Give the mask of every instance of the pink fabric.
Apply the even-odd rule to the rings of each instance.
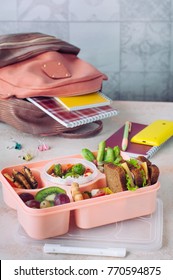
[[[9,65],[0,69],[0,98],[5,99],[14,96],[18,98],[22,98],[38,96],[69,96],[88,93],[100,90],[102,86],[102,81],[108,79],[106,75],[102,73],[90,64],[79,58],[74,54],[59,53],[54,51],[49,51],[15,64]],[[55,62],[62,64],[63,70],[67,69],[70,75],[63,77],[65,78],[58,77],[52,73],[52,78],[44,69],[44,65],[49,64],[49,69],[51,61],[55,64]]]
[[[0,35],[0,67],[3,67],[11,64],[20,62],[45,52],[48,51],[57,51],[61,53],[72,53],[77,55],[79,53],[80,49],[77,47],[67,42],[53,36],[41,33],[35,32],[31,32],[33,33],[24,33],[10,34]]]

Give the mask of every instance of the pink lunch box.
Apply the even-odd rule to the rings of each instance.
[[[78,201],[74,202],[71,197],[70,186],[57,184],[62,188],[65,189],[71,201],[70,203],[42,209],[38,209],[30,208],[20,199],[19,194],[22,192],[29,192],[33,194],[36,194],[40,188],[44,188],[57,185],[49,181],[44,180],[41,175],[46,165],[53,160],[45,161],[25,164],[32,171],[38,182],[38,188],[29,190],[17,188],[4,177],[3,173],[11,173],[14,168],[19,171],[23,168],[24,164],[15,166],[5,167],[0,173],[0,179],[2,183],[3,197],[6,204],[17,211],[18,221],[29,236],[39,240],[57,236],[67,233],[69,229],[70,217],[71,211],[73,211],[76,226],[84,229],[88,229],[129,219],[150,214],[154,212],[156,208],[156,202],[157,192],[160,187],[159,181],[153,185],[138,189],[135,191],[126,191],[95,198]],[[96,176],[92,181],[85,184],[80,185],[80,191],[90,191],[95,188],[101,188],[106,187],[106,179],[104,174],[99,171]],[[81,155],[73,155],[66,157],[56,158],[55,160],[75,158],[81,158]]]

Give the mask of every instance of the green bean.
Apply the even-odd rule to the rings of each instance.
[[[114,156],[114,152],[113,148],[109,147],[108,146],[105,152],[104,161],[105,162],[114,162],[115,157]]]
[[[115,159],[119,156],[120,156],[120,150],[119,146],[114,146],[113,151],[114,149],[114,153]]]
[[[83,148],[81,154],[82,152],[82,156],[87,160],[93,162],[95,160],[95,156],[94,155],[89,149],[85,148]]]
[[[104,159],[105,149],[106,145],[105,141],[101,141],[99,144],[97,156],[97,162],[102,162]]]

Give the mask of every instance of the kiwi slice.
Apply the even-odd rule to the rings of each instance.
[[[50,195],[62,193],[66,194],[66,191],[63,189],[59,187],[53,186],[52,187],[48,187],[41,190],[37,192],[37,194],[35,196],[35,200],[41,202],[44,200],[46,200],[46,198],[52,196]]]

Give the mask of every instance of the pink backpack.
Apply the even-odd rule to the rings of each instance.
[[[19,34],[0,35],[0,121],[4,122],[24,132],[34,134],[47,136],[52,135],[60,135],[66,137],[87,137],[92,136],[98,133],[102,130],[102,122],[98,121],[80,127],[72,128],[66,128],[43,112],[38,108],[24,99],[28,97],[41,96],[70,96],[98,91],[102,88],[102,82],[107,79],[107,76],[99,71],[95,67],[78,57],[79,48],[53,36],[40,33],[19,33]]]
[[[34,33],[30,34],[20,34],[8,35],[5,42],[4,36],[0,36],[0,98],[5,99],[14,96],[18,98],[24,98],[36,96],[69,96],[85,94],[97,91],[101,89],[103,80],[107,79],[106,75],[102,73],[92,65],[81,59],[77,55],[79,51],[78,48],[58,39],[53,39],[52,36],[43,35],[39,33]]]

